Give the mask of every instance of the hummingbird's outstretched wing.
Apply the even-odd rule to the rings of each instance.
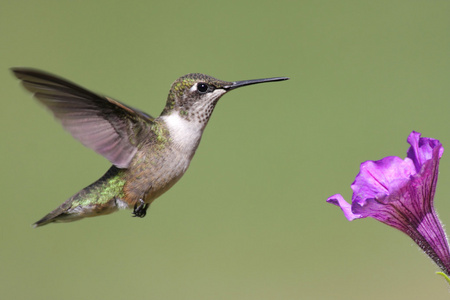
[[[14,75],[21,80],[24,87],[35,95],[37,99],[52,111],[54,115],[71,134],[83,144],[110,160],[114,165],[120,168],[127,168],[137,150],[137,144],[144,139],[144,135],[148,132],[148,127],[153,121],[152,117],[140,111],[127,106],[110,98],[101,96],[68,81],[45,72],[28,68],[12,68]]]

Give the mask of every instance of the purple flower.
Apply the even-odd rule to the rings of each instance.
[[[350,221],[360,218],[371,217],[403,232],[412,238],[423,251],[442,269],[445,274],[450,275],[450,254],[448,242],[445,233],[434,208],[433,202],[438,176],[439,161],[444,151],[441,143],[437,140],[429,138],[421,138],[420,133],[412,131],[407,140],[411,146],[407,152],[407,156],[404,160],[394,156],[384,158],[378,161],[367,161],[361,164],[360,171],[351,187],[353,191],[352,204],[347,203],[341,195],[337,194],[327,199],[327,202],[337,205],[341,208],[346,218]]]

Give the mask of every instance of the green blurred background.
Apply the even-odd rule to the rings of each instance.
[[[391,154],[404,157],[408,147],[406,139],[412,129],[439,140],[450,150],[450,1],[249,1],[168,1],[162,2],[104,1],[2,1],[0,15],[1,146],[2,190],[0,229],[0,299],[431,299],[448,299],[448,284],[433,273],[439,269],[405,235],[371,219],[348,222],[338,208],[324,202],[328,196],[341,192],[349,200],[351,185],[362,161],[380,159]],[[7,69],[14,66],[29,66],[49,71],[157,116],[162,111],[171,82],[189,72],[201,72],[229,81],[288,75],[291,81],[247,87],[226,96],[219,102],[189,171],[177,185],[154,203],[145,219],[133,219],[129,210],[108,216],[32,229],[31,224],[107,171],[110,162],[78,143],[23,89]],[[450,153],[444,154],[436,197],[437,209],[443,222],[450,223]]]

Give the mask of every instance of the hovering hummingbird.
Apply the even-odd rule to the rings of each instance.
[[[203,132],[218,101],[224,94],[237,88],[259,83],[288,80],[288,77],[281,77],[231,82],[224,81],[202,74],[195,73],[182,76],[173,83],[169,92],[166,105],[159,117],[154,118],[147,114],[106,96],[102,96],[64,79],[39,70],[27,68],[12,68],[13,73],[32,94],[54,114],[55,118],[59,120],[64,128],[83,144],[107,158],[113,165],[101,178],[72,196],[57,208],[35,223],[34,227],[42,226],[52,222],[70,222],[84,218],[108,214],[121,209],[133,209],[133,217],[144,217],[149,206],[154,200],[172,187],[185,173],[198,146]]]

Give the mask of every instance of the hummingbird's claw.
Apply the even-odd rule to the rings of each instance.
[[[138,203],[134,204],[133,217],[137,217],[142,218],[146,216],[147,209],[149,208],[149,204],[145,203],[141,198]],[[139,206],[138,204],[139,203]]]

